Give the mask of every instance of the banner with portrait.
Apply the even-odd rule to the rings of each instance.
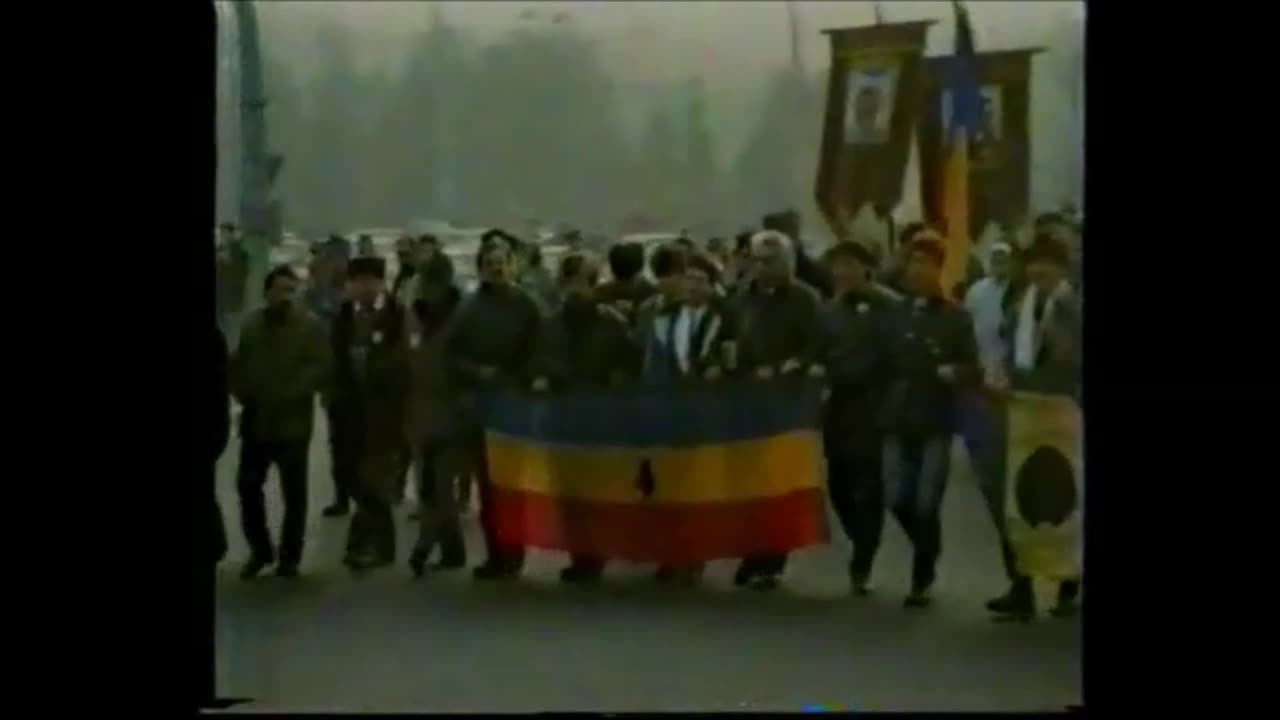
[[[829,30],[832,58],[829,75],[822,142],[815,189],[817,204],[836,235],[845,236],[851,229],[852,220],[866,207],[885,217],[900,201],[923,84],[924,66],[923,53],[930,21]]]
[[[1032,577],[1059,580],[1080,578],[1082,562],[1083,502],[1083,424],[1081,409],[1072,397],[1022,392],[1010,394],[1007,404],[1007,435],[1005,513],[1007,532],[1021,572]]]
[[[982,128],[972,140],[969,149],[970,173],[970,237],[978,238],[992,221],[1003,227],[1011,227],[1023,221],[1030,211],[1030,189],[1031,143],[1029,119],[1030,83],[1033,57],[1039,49],[1014,50],[977,53],[975,57],[981,85],[983,119]],[[941,180],[948,149],[946,144],[951,136],[952,100],[950,91],[943,87],[941,67],[947,58],[931,58],[926,61],[922,107],[919,119],[920,167],[921,195],[927,220],[934,223],[942,218]]]

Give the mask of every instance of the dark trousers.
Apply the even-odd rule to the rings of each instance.
[[[361,458],[357,485],[352,489],[356,507],[349,529],[347,547],[347,556],[370,555],[384,562],[392,562],[395,556],[396,530],[393,512],[393,497],[398,480],[399,454],[395,448],[367,449]]]
[[[501,545],[498,540],[495,519],[493,515],[493,502],[494,490],[489,472],[483,435],[476,435],[468,443],[471,463],[475,470],[480,493],[481,513],[481,523],[485,539],[487,556],[486,565],[502,567],[511,571],[518,571],[524,566],[524,549]]]
[[[885,498],[890,510],[913,545],[912,589],[923,592],[931,586],[936,576],[936,565],[941,552],[941,505],[950,469],[951,435],[920,438],[890,436],[885,439],[882,471],[885,482]]]
[[[461,564],[465,562],[465,545],[459,522],[459,510],[455,482],[466,469],[461,461],[461,450],[455,445],[428,441],[420,446],[418,460],[419,534],[414,552],[426,559],[438,543],[441,551],[440,561],[447,564]]]
[[[360,438],[361,429],[359,423],[347,413],[336,412],[326,409],[329,426],[329,442],[331,458],[331,471],[334,487],[334,501],[338,504],[347,504],[352,496],[352,490],[358,482],[360,459]]]
[[[875,452],[828,455],[828,488],[833,508],[840,524],[853,545],[853,556],[850,566],[851,573],[865,578],[869,576],[881,541],[885,515],[881,458]]]
[[[274,464],[279,471],[285,508],[279,558],[281,563],[296,565],[301,559],[306,524],[307,502],[308,440],[281,442],[264,442],[245,437],[242,442],[237,477],[237,486],[241,508],[242,527],[249,546],[255,558],[269,562],[276,558],[266,521],[264,488],[270,466]]]

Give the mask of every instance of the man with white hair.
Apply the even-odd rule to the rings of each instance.
[[[820,296],[816,290],[795,278],[795,255],[790,238],[782,232],[766,230],[752,236],[751,245],[754,277],[741,296],[739,311],[739,365],[756,380],[765,381],[806,372],[820,376],[823,370],[815,363],[823,344],[819,323]],[[777,586],[777,578],[784,571],[787,555],[746,557],[735,574],[734,581],[737,586],[751,585],[758,589],[771,589]]]

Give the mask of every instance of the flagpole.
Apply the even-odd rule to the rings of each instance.
[[[873,2],[873,8],[875,16],[875,21],[878,26],[884,24],[884,16],[882,4],[877,0]]]
[[[786,3],[790,36],[791,62],[793,70],[803,77],[803,64],[799,44],[798,21],[797,10],[793,1],[789,0]]]

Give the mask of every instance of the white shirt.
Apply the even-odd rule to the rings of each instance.
[[[693,336],[706,311],[706,307],[694,308],[684,306],[680,311],[675,321],[674,340],[677,361],[682,372],[687,373],[690,368],[692,356],[691,351]]]
[[[989,276],[980,280],[971,287],[965,296],[965,305],[972,318],[980,357],[987,382],[992,383],[1004,367],[1006,345],[1000,335],[1000,328],[1003,318],[1002,300],[1007,284]]]

